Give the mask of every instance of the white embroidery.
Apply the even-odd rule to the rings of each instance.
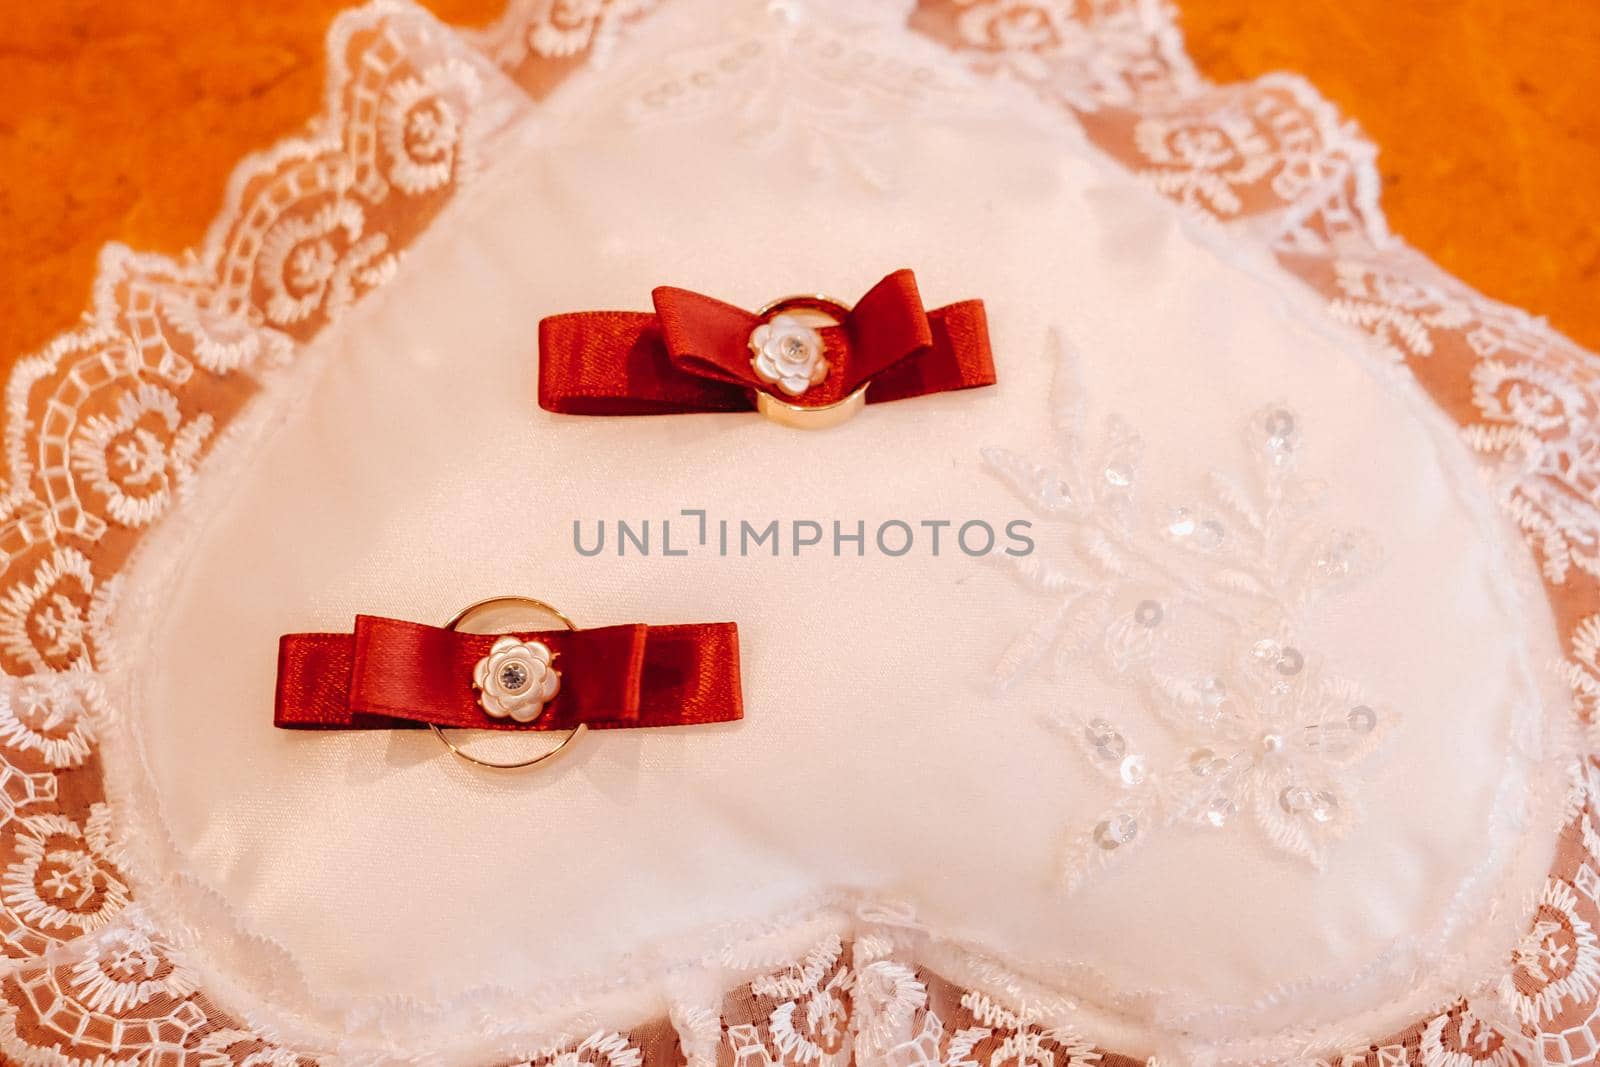
[[[1471,292],[1418,258],[1397,256],[1380,259],[1349,258],[1333,261],[1334,278],[1341,294],[1329,303],[1332,316],[1364,329],[1396,360],[1432,358],[1442,344],[1468,348],[1472,400],[1483,420],[1463,428],[1469,444],[1498,463],[1495,472],[1503,505],[1538,552],[1546,581],[1562,586],[1574,572],[1600,577],[1600,451],[1593,436],[1600,415],[1594,399],[1595,371],[1590,361],[1539,319]]]
[[[153,342],[168,350],[175,361],[183,359],[173,347],[172,341],[181,339],[183,349],[204,369],[214,374],[225,375],[242,367],[257,369],[280,366],[290,358],[290,344],[286,336],[244,316],[210,308],[195,293],[181,290],[165,290],[153,298],[160,314],[152,310],[143,317],[148,321],[131,323],[138,338],[145,327]]]
[[[1466,439],[1479,451],[1498,460],[1501,503],[1539,552],[1546,580],[1563,585],[1571,572],[1600,577],[1600,454],[1592,440],[1597,413],[1590,397],[1568,374],[1532,357],[1498,356],[1478,361],[1472,368],[1473,401],[1484,421],[1467,428]]]
[[[1430,356],[1433,352],[1432,329],[1457,330],[1472,320],[1471,310],[1464,301],[1450,297],[1439,287],[1397,275],[1374,270],[1367,264],[1338,260],[1334,266],[1337,283],[1345,296],[1331,302],[1329,309],[1334,317],[1360,327],[1374,335],[1382,348],[1399,362],[1409,356]]]
[[[1441,1015],[1429,1022],[1422,1032],[1419,1049],[1423,1067],[1517,1067],[1523,1062],[1506,1040],[1506,1036],[1475,1014],[1469,1006],[1458,1011]]]
[[[658,0],[510,0],[498,25],[479,41],[498,66],[511,72],[525,64],[535,68],[545,66],[540,60],[582,60],[589,63],[601,62],[621,36],[625,26],[654,7]]]
[[[1207,206],[1220,215],[1238,214],[1243,205],[1235,188],[1262,180],[1279,163],[1276,144],[1259,132],[1249,117],[1233,110],[1218,113],[1142,119],[1134,128],[1134,140],[1143,157],[1155,166],[1141,171],[1160,191],[1183,202]]]
[[[1128,107],[1149,87],[1189,86],[1196,80],[1175,41],[1153,32],[1140,3],[1095,3],[1092,13],[1074,0],[955,0],[960,9],[954,28],[963,54],[981,71],[999,70],[1026,83],[1039,85],[1049,97],[1086,112],[1106,106]]]
[[[378,284],[391,266],[385,253],[388,239],[384,233],[364,234],[365,215],[354,200],[342,199],[307,216],[290,215],[279,220],[262,239],[259,270],[269,292],[264,309],[271,323],[287,326],[307,319],[321,308],[332,318],[351,305],[359,289]]]
[[[614,1031],[596,1031],[573,1046],[546,1052],[515,1067],[643,1067],[642,1051],[625,1036]]]
[[[856,947],[858,968],[852,1004],[857,1020],[857,1058],[886,1058],[916,1039],[916,1022],[928,1006],[928,991],[909,966],[891,959],[882,959],[861,965],[861,945]]]
[[[1519,1020],[1529,1026],[1553,1022],[1569,1004],[1591,1000],[1600,992],[1600,943],[1592,926],[1579,915],[1577,893],[1568,883],[1552,878],[1546,882],[1532,926],[1514,953],[1514,969],[1501,980],[1501,997],[1511,1004]]]
[[[94,951],[72,967],[68,984],[69,991],[83,1004],[92,1010],[114,1014],[121,1014],[151,1003],[169,998],[181,1001],[195,991],[197,986],[192,973],[172,959],[165,945],[139,923],[126,923],[105,929],[92,943]]]
[[[89,665],[91,614],[95,591],[95,578],[88,559],[74,548],[58,548],[37,566],[30,581],[15,583],[0,599],[0,647],[35,671],[62,670]]]
[[[478,93],[479,78],[467,63],[452,58],[426,68],[419,76],[404,77],[386,86],[378,118],[378,128],[390,160],[389,180],[404,193],[417,195],[447,186],[460,162],[459,157],[463,144],[463,114],[450,97],[459,93],[472,100]]]
[[[850,1011],[849,998],[855,975],[843,959],[843,943],[833,936],[809,951],[802,962],[782,973],[759,978],[751,983],[752,994],[781,1000],[769,1015],[768,1023],[772,1044],[785,1063],[817,1064],[849,1060]]]
[[[1600,725],[1600,615],[1590,615],[1581,620],[1574,628],[1571,638],[1570,654],[1561,669],[1572,691],[1576,709],[1582,722],[1588,724],[1591,740],[1590,751],[1596,750],[1593,740]],[[1595,843],[1600,851],[1600,842]]]
[[[605,22],[649,7],[643,3],[608,4],[603,0],[555,0],[549,7],[548,15],[531,26],[528,33],[528,42],[535,55],[559,57],[573,56],[588,48]]]
[[[267,1043],[259,1036],[245,1031],[229,1028],[209,1032],[199,1042],[197,1049],[201,1055],[199,1062],[207,1067],[225,1067],[307,1067],[307,1058],[296,1053]]]
[[[109,810],[103,805],[95,805],[84,829],[67,816],[51,813],[21,817],[12,829],[16,858],[0,878],[0,895],[10,916],[35,930],[58,935],[98,930],[128,904],[128,891],[107,860]]]
[[[1023,1067],[1086,1067],[1100,1060],[1093,1046],[1074,1031],[1040,1026],[1024,1010],[1014,1011],[1000,1005],[982,993],[969,990],[961,999],[961,1006],[972,1014],[976,1025],[957,1030],[950,1038],[945,1062],[951,1067],[1002,1067],[1011,1063]]]
[[[962,79],[903,45],[898,27],[884,27],[873,5],[852,5],[848,19],[791,17],[785,5],[773,5],[762,13],[739,17],[720,27],[714,41],[653,62],[623,88],[622,112],[633,125],[695,121],[714,115],[735,129],[741,146],[772,156],[774,167],[852,176],[871,188],[887,188],[897,167],[881,134],[888,114],[912,124],[925,116],[993,115],[995,106]]]
[[[1300,82],[1288,76],[1267,76],[1247,88],[1227,87],[1170,105],[1139,120],[1133,131],[1134,146],[1146,165],[1139,172],[1167,196],[1217,217],[1233,216],[1267,206],[1294,204],[1344,173],[1349,132],[1339,124],[1335,115]],[[1247,204],[1242,192],[1251,189],[1253,203]]]
[[[1095,663],[1138,695],[1157,725],[1179,742],[1184,753],[1174,766],[1158,766],[1131,731],[1098,714],[1064,714],[1059,720],[1122,795],[1097,822],[1074,834],[1062,867],[1069,888],[1160,826],[1222,827],[1246,812],[1278,849],[1320,866],[1326,846],[1350,828],[1356,804],[1345,771],[1371,754],[1394,719],[1296,637],[1303,621],[1323,596],[1371,570],[1379,555],[1370,535],[1360,530],[1323,531],[1314,520],[1320,487],[1294,473],[1302,443],[1297,417],[1283,406],[1268,407],[1248,420],[1244,436],[1257,468],[1248,482],[1214,470],[1205,498],[1153,518],[1135,504],[1143,443],[1127,425],[1112,417],[1100,447],[1087,449],[1071,359],[1052,338],[1058,361],[1056,409],[1060,456],[1044,465],[1002,450],[985,450],[987,465],[1041,512],[1061,524],[1070,556],[1060,565],[1040,554],[1007,561],[1021,580],[1051,603],[1043,618],[1008,648],[996,673],[1005,686],[1043,660]]]
[[[65,674],[42,674],[5,680],[0,685],[0,745],[14,753],[33,755],[47,767],[57,769],[80,766],[89,754],[95,739],[93,717],[104,713],[104,700],[99,683],[87,672],[70,672]]]
[[[166,512],[193,470],[200,448],[212,431],[212,419],[207,413],[185,421],[175,395],[157,385],[143,384],[118,396],[115,415],[97,414],[88,417],[70,445],[72,469],[83,484],[105,498],[105,512],[120,525],[131,527],[144,527]]]
[[[1083,21],[1073,18],[1061,3],[1047,0],[961,0],[964,6],[957,19],[957,30],[963,42],[971,46],[1004,54],[1024,76],[1039,78],[1046,77],[1050,68],[1046,58],[1063,53],[1080,54],[1090,49],[1090,31]]]

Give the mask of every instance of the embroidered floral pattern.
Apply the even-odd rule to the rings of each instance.
[[[120,920],[78,941],[69,958],[36,961],[10,972],[0,983],[0,1042],[5,1047],[27,1049],[29,1062],[132,1065],[141,1062],[182,1062],[189,1048],[216,1026],[203,1003],[197,1003],[194,976],[173,960],[168,950],[141,921],[126,914]],[[259,1053],[262,1042],[247,1044]]]
[[[1135,0],[924,0],[912,21],[957,47],[981,72],[1002,72],[1039,88],[1043,95],[1086,112],[1127,107],[1147,96],[1160,98],[1178,86],[1188,88],[1196,83],[1195,75],[1174,34],[1152,27],[1146,7]]]
[[[1269,76],[1245,87],[1227,87],[1154,110],[1136,120],[1131,127],[1131,148],[1141,162],[1139,172],[1165,195],[1218,217],[1235,217],[1298,201],[1346,172],[1359,150],[1349,146],[1353,138],[1298,80],[1282,76]]]
[[[1513,972],[1506,977],[1503,991],[1515,1008],[1520,1021],[1532,1025],[1557,1019],[1563,1007],[1574,1000],[1591,999],[1600,993],[1600,947],[1592,925],[1579,913],[1577,891],[1565,881],[1551,879],[1546,885],[1532,926],[1515,952]]]
[[[1142,171],[1161,191],[1189,203],[1200,203],[1224,215],[1237,214],[1243,205],[1235,187],[1253,185],[1278,165],[1273,143],[1259,133],[1248,117],[1233,111],[1210,115],[1146,119],[1134,127],[1134,139],[1142,154],[1154,166]]]
[[[1571,640],[1569,657],[1561,666],[1570,687],[1582,721],[1587,724],[1592,738],[1596,723],[1600,723],[1600,615],[1590,615],[1581,620],[1574,629]]]
[[[1026,1006],[1008,1007],[996,994],[965,988],[895,958],[899,953],[894,938],[877,934],[863,937],[849,947],[858,968],[854,992],[856,1061],[867,1067],[1087,1067],[1092,1064],[1113,1064],[1130,1067],[1136,1062],[1101,1051],[1073,1029],[1043,1020],[1046,1012],[1071,1011],[1065,1003],[1014,998]],[[1001,976],[989,968],[988,977],[998,980]]]
[[[743,1067],[764,1067],[771,1064],[806,1064],[840,1067],[850,1061],[854,973],[848,962],[846,947],[838,937],[830,937],[812,948],[803,959],[782,971],[754,979],[741,994],[729,997],[724,1009],[722,1054]]]
[[[801,964],[785,973],[758,979],[751,984],[752,995],[777,1000],[767,1019],[769,1034],[784,1062],[807,1063],[825,1062],[848,1053],[848,1039],[850,1027],[850,994],[854,976],[843,960],[844,947],[836,937],[812,950]]]
[[[179,286],[144,289],[144,279],[129,277],[129,300],[141,306],[138,313],[129,316],[129,327],[137,343],[156,346],[169,373],[161,375],[166,380],[184,379],[191,361],[211,374],[224,375],[243,369],[270,369],[286,360],[290,346],[287,338],[242,316],[208,307],[206,292]],[[124,269],[119,262],[112,273]]]
[[[483,36],[482,45],[486,53],[533,98],[542,98],[578,61],[602,54],[624,26],[655,7],[658,0],[511,0],[498,24]]]
[[[1497,464],[1497,482],[1504,506],[1540,556],[1546,580],[1557,587],[1600,579],[1600,439],[1596,394],[1600,376],[1574,347],[1531,316],[1476,295],[1409,254],[1380,259],[1339,256],[1325,263],[1297,253],[1287,258],[1302,276],[1321,270],[1338,291],[1329,304],[1333,315],[1370,333],[1379,345],[1429,382],[1437,378],[1440,396],[1469,395],[1471,407],[1457,411],[1469,443]]]
[[[379,113],[379,129],[390,163],[388,179],[405,194],[418,195],[436,190],[450,183],[461,164],[460,154],[464,148],[462,100],[470,101],[478,94],[479,78],[469,65],[457,59],[449,59],[428,67],[419,75],[398,79],[387,86]]]
[[[854,999],[858,1015],[857,1032],[857,1057],[864,1062],[938,1062],[937,1047],[942,1033],[927,1026],[928,990],[911,966],[893,959],[870,959],[861,964],[855,983]]]
[[[641,1067],[644,1060],[642,1050],[626,1036],[617,1032],[597,1031],[574,1045],[549,1052],[528,1060],[518,1067]]]
[[[1470,1008],[1464,1006],[1429,1021],[1421,1034],[1420,1047],[1423,1067],[1515,1067],[1522,1062],[1503,1032],[1496,1030],[1477,1017]]]
[[[1153,519],[1137,506],[1142,442],[1121,420],[1112,419],[1098,448],[1087,445],[1071,359],[1053,337],[1058,370],[1055,400],[1059,454],[1042,464],[1003,450],[984,450],[988,467],[1066,533],[1071,557],[1059,564],[1035,555],[1010,561],[1019,578],[1048,602],[1045,616],[1010,647],[997,670],[1003,686],[1047,657],[1058,665],[1096,661],[1138,694],[1161,728],[1180,739],[1185,753],[1175,767],[1156,766],[1130,730],[1097,716],[1062,721],[1122,796],[1100,819],[1075,836],[1064,861],[1064,880],[1073,889],[1092,871],[1146,839],[1159,826],[1222,827],[1246,813],[1278,849],[1320,865],[1323,849],[1350,827],[1356,804],[1344,771],[1372,754],[1392,719],[1352,682],[1334,673],[1296,635],[1320,599],[1371,569],[1379,554],[1369,534],[1353,529],[1319,532],[1317,487],[1295,473],[1304,444],[1296,414],[1272,405],[1248,420],[1244,437],[1255,467],[1247,481],[1213,471],[1206,496]],[[1228,635],[1197,661],[1196,632]],[[1185,656],[1167,651],[1174,634],[1184,634]]]
[[[1021,1014],[1000,1006],[982,993],[968,992],[960,1000],[961,1007],[971,1014],[973,1024],[956,1030],[947,1042],[944,1062],[951,1067],[1001,1067],[1012,1063],[1022,1067],[1085,1067],[1100,1060],[1093,1046],[1071,1031],[1041,1027]]]
[[[880,135],[885,113],[898,114],[911,123],[926,115],[991,114],[993,109],[965,89],[964,83],[933,64],[921,65],[873,47],[874,35],[884,33],[882,5],[843,5],[850,15],[837,26],[818,18],[794,19],[788,6],[773,5],[736,16],[714,42],[688,49],[625,84],[624,119],[636,125],[694,121],[714,114],[736,131],[740,144],[769,155],[783,169],[803,167],[820,174],[849,176],[874,189],[888,188],[893,163]],[[774,24],[786,27],[779,33],[763,32]]]
[[[608,5],[601,0],[554,0],[545,19],[540,20],[529,28],[528,39],[536,54],[548,56],[571,56],[588,48],[608,11]]]
[[[1363,328],[1378,338],[1383,348],[1399,362],[1408,356],[1427,356],[1433,353],[1431,331],[1435,329],[1459,329],[1470,321],[1470,312],[1463,302],[1451,299],[1435,286],[1372,270],[1366,265],[1341,260],[1334,265],[1339,286],[1345,295],[1330,304],[1330,310],[1335,317]]]
[[[96,580],[87,556],[73,548],[60,548],[37,564],[30,582],[13,584],[0,598],[0,646],[33,671],[66,670],[88,664],[91,651],[90,618],[96,599]]]
[[[11,857],[0,876],[0,902],[5,906],[0,920],[0,935],[18,958],[31,955],[107,924],[128,902],[128,890],[108,858],[108,811],[103,804],[94,806],[84,827],[60,813],[48,812],[17,817],[0,838],[0,858]]]
[[[379,284],[390,264],[383,256],[387,249],[387,236],[381,233],[365,234],[365,213],[356,201],[342,200],[325,206],[308,217],[291,216],[279,220],[266,234],[262,245],[261,277],[269,295],[264,310],[270,323],[281,326],[302,322],[326,306],[327,315],[335,317],[348,308],[360,290]]]
[[[5,759],[17,767],[57,770],[81,766],[90,753],[94,740],[93,716],[100,714],[104,703],[96,679],[76,672],[62,675],[44,674],[0,681],[0,747]]]
[[[72,466],[82,484],[105,499],[106,512],[113,521],[129,527],[145,526],[165,512],[193,469],[194,460],[213,426],[209,415],[202,414],[187,422],[182,416],[176,396],[159,386],[148,383],[120,396],[115,414],[92,414],[72,444]]]
[[[210,1032],[201,1038],[196,1047],[202,1064],[234,1065],[238,1067],[314,1067],[315,1061],[267,1042],[258,1036],[238,1029],[225,1028]]]
[[[1333,316],[1371,334],[1390,354],[1406,363],[1484,455],[1499,462],[1499,484],[1506,507],[1540,557],[1548,584],[1565,592],[1561,624],[1573,644],[1567,672],[1584,722],[1593,726],[1600,711],[1600,625],[1593,607],[1600,597],[1595,571],[1600,559],[1600,494],[1596,494],[1596,374],[1589,359],[1539,320],[1475,294],[1391,239],[1378,206],[1371,150],[1349,126],[1340,126],[1304,83],[1262,80],[1237,90],[1279,110],[1278,119],[1256,127],[1277,156],[1312,163],[1285,167],[1285,172],[1318,178],[1281,184],[1229,185],[1238,197],[1210,201],[1185,179],[1166,179],[1168,193],[1225,216],[1236,203],[1238,217],[1276,215],[1281,223],[1274,244],[1280,263],[1326,296]],[[1531,1022],[1526,998],[1521,1004],[1525,1040],[1498,1041],[1485,1035],[1494,1026],[1461,1027],[1445,1012],[1410,1033],[1346,1056],[1343,1062],[1388,1067],[1461,1054],[1471,1063],[1522,1049],[1551,1064],[1582,1065],[1600,1057],[1600,996],[1573,982],[1556,1015]],[[1150,164],[1129,131],[1147,116],[1116,117],[1084,115],[1086,131],[1115,157],[1133,165]],[[1595,865],[1592,859],[1564,870],[1586,922],[1594,924]],[[1578,945],[1576,937],[1549,928],[1556,920],[1543,909],[1517,958],[1528,962],[1533,944]],[[1515,985],[1538,996],[1546,975],[1559,974],[1559,961],[1548,956],[1541,970],[1517,968]],[[1595,856],[1596,844],[1585,814],[1582,855]],[[1198,95],[1187,105],[1201,111],[1207,106]],[[1170,110],[1158,102],[1152,114]]]
[[[971,46],[1006,56],[1033,76],[1043,76],[1047,69],[1043,59],[1065,49],[1084,50],[1089,34],[1086,22],[1072,17],[1072,10],[1076,5],[1052,0],[970,0],[960,10],[956,23],[961,39]]]

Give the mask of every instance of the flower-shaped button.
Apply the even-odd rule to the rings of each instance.
[[[474,670],[474,687],[479,690],[478,702],[487,714],[496,718],[509,718],[522,723],[531,722],[541,714],[545,704],[556,696],[560,688],[560,673],[552,667],[553,653],[540,641],[523,641],[513,636],[502,636],[494,643],[488,655],[478,661]]]
[[[749,339],[753,369],[761,380],[777,387],[790,396],[798,396],[823,380],[828,373],[829,365],[823,354],[823,343],[820,333],[796,316],[780,313],[755,328]]]

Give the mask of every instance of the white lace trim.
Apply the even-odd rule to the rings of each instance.
[[[1556,422],[1552,405],[1562,383],[1542,378],[1537,365],[1490,361],[1481,365],[1478,402],[1492,426],[1474,432],[1479,448],[1526,462],[1507,490],[1511,508],[1524,528],[1544,534],[1546,576],[1559,583],[1574,569],[1592,572],[1594,525],[1584,490],[1552,499],[1540,479],[1571,474],[1570,457],[1587,455],[1571,417]],[[190,477],[194,455],[213,430],[199,418],[175,422],[159,386],[151,386],[112,418],[91,426],[90,443],[60,439],[60,470],[71,470],[113,502],[109,519],[126,526],[145,525],[170,508]],[[313,310],[335,316],[359,290],[382,282],[393,268],[382,242],[357,238],[364,222],[346,205],[334,205],[313,221],[257,235],[269,267],[267,316],[283,327],[303,323]],[[95,578],[83,553],[63,545],[0,602],[0,635],[11,654],[38,672],[84,665],[115,585]],[[1335,166],[1273,184],[1289,203],[1275,215],[1268,235],[1278,249],[1320,249],[1359,233],[1372,248],[1392,247],[1377,206],[1370,147],[1346,127],[1320,130],[1324,148],[1307,156],[1308,164]],[[125,907],[103,935],[77,943],[71,981],[77,998],[91,1007],[122,1010],[163,995],[184,1000],[196,987],[181,965],[176,969],[143,924],[144,908]],[[1180,178],[1151,173],[1151,181],[1224,215],[1247,211],[1241,187],[1265,176],[1251,135],[1235,119],[1223,136],[1185,134],[1182,121],[1151,117],[1137,141],[1153,162],[1180,168]],[[152,294],[147,306],[151,319],[192,339],[197,364],[210,372],[266,373],[285,358],[290,345],[283,333],[246,327],[233,312],[245,306],[245,293],[233,294],[220,306],[186,302],[170,291]],[[940,1029],[936,1018],[915,1034],[900,1033],[918,1009],[918,981],[907,965],[890,958],[896,937],[912,926],[897,920],[881,930],[885,909],[865,906],[856,932],[874,983],[856,979],[863,1001],[882,1005],[859,1033],[864,1058],[883,1056],[893,1034],[909,1038],[893,1050],[921,1047]],[[1152,63],[1163,63],[1179,100],[1197,91],[1170,17],[1155,4],[1138,4],[1139,63],[1074,81],[1061,92],[1087,111],[1141,101]],[[1450,296],[1417,305],[1415,294],[1375,290],[1363,279],[1332,310],[1358,327],[1392,330],[1398,351],[1427,356],[1430,330],[1452,327],[1461,317]],[[115,902],[122,885],[91,858],[106,851],[102,830],[37,822],[29,832],[91,842],[90,860],[69,848],[38,849],[38,863],[57,862],[62,870],[43,883],[52,900],[22,901],[42,922],[63,921],[51,907],[86,901],[85,885]],[[8,686],[10,706],[32,709],[0,724],[55,766],[75,766],[100,723],[117,729],[117,715],[70,713],[44,712],[15,684]],[[426,121],[400,118],[420,83],[410,82],[383,106],[382,141],[389,149],[411,142],[421,151],[415,166],[395,171],[396,185],[411,193],[436,186],[441,147],[454,134],[456,116],[443,109]],[[572,18],[526,16],[532,50],[559,55],[613,39],[629,6],[558,5]],[[14,485],[26,484],[34,467],[26,414],[29,389],[67,357],[107,340],[79,334],[63,340],[38,361],[21,364],[8,387],[12,411],[7,445]],[[1036,1022],[973,994],[962,1001],[992,1034],[1004,1032],[1007,1048],[1041,1050],[1043,1038],[1010,1036]],[[1038,42],[993,39],[994,29],[969,10],[964,33],[989,33],[1008,74],[1030,81],[1056,67],[1059,51],[1033,62],[1014,54]],[[1551,973],[1561,958],[1549,919],[1537,924],[1516,950],[1518,965]],[[156,343],[124,357],[155,378],[180,384],[190,372],[175,351]],[[678,1005],[673,1011],[692,1061],[709,1059],[708,1009]],[[55,526],[95,540],[105,523],[69,497],[47,501]],[[206,261],[225,265],[238,248],[224,247],[251,166],[242,167],[225,213],[207,241]],[[1423,1029],[1422,1053],[1427,1063],[1452,1063],[1447,1029],[1470,1024],[1441,1014]],[[51,796],[54,778],[6,770],[7,781],[23,782],[21,795],[6,787],[4,801],[15,806]],[[1594,639],[1584,643],[1581,630],[1571,671],[1579,698],[1593,701]],[[190,942],[196,920],[215,916],[213,899],[191,909],[173,908],[168,935]],[[204,892],[177,879],[136,881],[142,897],[171,901]],[[1017,1003],[1025,984],[1012,979],[984,982],[978,975],[999,973],[972,956],[966,970],[974,986],[1005,986],[1007,1003]],[[837,952],[825,940],[817,963],[803,964],[793,984],[772,986],[778,995],[802,991]],[[1305,83],[1285,77],[1279,83],[1315,116],[1332,116],[1331,110]],[[821,1007],[804,1007],[808,1021],[827,1020],[845,986],[829,978]],[[118,253],[112,252],[99,290],[102,308],[121,315],[112,298]],[[1047,1036],[1071,1059],[1083,1053],[1065,1022]],[[1299,1041],[1288,1034],[1262,1040],[1255,1051],[1277,1058]],[[615,1059],[619,1047],[605,1035],[583,1037],[585,1051]],[[310,164],[330,146],[296,142],[271,155],[304,155]],[[1571,900],[1559,887],[1547,889],[1540,906],[1565,916]],[[239,1035],[222,1029],[205,1037],[206,1047],[223,1056]],[[793,952],[743,958],[738,966],[758,967],[798,958]],[[1541,1016],[1540,1002],[1504,993],[1522,1017]],[[1592,962],[1579,967],[1567,988],[1583,992],[1592,981]],[[10,1005],[1,1010],[7,1044],[21,1048]],[[1490,1003],[1482,1011],[1500,1039],[1511,1040],[1499,1014]],[[1575,961],[1591,960],[1592,935],[1576,938]],[[458,70],[441,67],[423,78],[465,81]],[[1550,340],[1542,325],[1519,323],[1516,329]],[[1360,267],[1341,267],[1341,284],[1360,279]],[[1496,306],[1480,299],[1467,302],[1474,315]],[[12,879],[19,901],[27,895],[21,873]],[[561,1046],[572,1036],[550,1030],[550,1045]],[[38,537],[37,519],[21,526],[25,537]],[[1562,1036],[1571,1063],[1577,1037]],[[93,689],[93,682],[76,670],[68,677]],[[507,66],[528,55],[501,54]],[[788,1047],[813,1052],[795,1036]],[[1235,1048],[1232,1057],[1254,1056],[1248,1048]],[[132,868],[143,862],[124,852]]]

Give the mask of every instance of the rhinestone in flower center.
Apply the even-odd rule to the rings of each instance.
[[[479,704],[491,718],[509,718],[522,723],[531,722],[542,714],[545,704],[556,697],[561,687],[561,673],[552,666],[555,656],[547,644],[536,640],[523,641],[512,635],[504,635],[497,638],[489,653],[475,664],[472,681],[479,694]]]
[[[752,369],[759,380],[790,396],[799,396],[824,380],[829,370],[821,334],[801,317],[785,313],[781,313],[755,327],[749,338]]]
[[[508,692],[514,693],[519,692],[526,688],[530,680],[529,672],[524,664],[512,662],[503,666],[499,674],[499,681],[502,688]]]

